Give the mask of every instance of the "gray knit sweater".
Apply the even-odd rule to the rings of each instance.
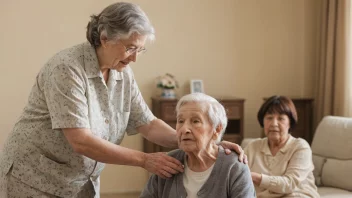
[[[238,155],[233,152],[229,155],[225,155],[223,147],[219,146],[219,152],[213,169],[208,179],[197,194],[199,198],[246,198],[255,197],[255,191],[248,166],[238,161]],[[187,194],[183,184],[183,172],[168,179],[163,179],[153,174],[150,178],[141,195],[140,198],[186,198]],[[185,152],[181,150],[174,150],[168,154],[185,164],[184,163]]]

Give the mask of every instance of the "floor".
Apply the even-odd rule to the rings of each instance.
[[[140,194],[141,193],[130,193],[128,194],[103,194],[99,197],[104,198],[138,198]]]

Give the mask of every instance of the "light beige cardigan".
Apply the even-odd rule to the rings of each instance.
[[[315,186],[313,172],[314,166],[312,160],[312,152],[308,143],[304,140],[300,138],[295,138],[289,135],[289,138],[285,145],[279,150],[275,156],[272,155],[269,147],[267,138],[259,139],[252,142],[245,148],[245,152],[248,157],[249,167],[252,172],[262,173],[262,180],[260,186],[255,186],[256,188],[257,197],[314,197],[320,197],[317,191],[317,187]]]

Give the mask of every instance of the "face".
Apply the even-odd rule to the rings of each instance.
[[[272,114],[265,114],[264,119],[264,130],[265,134],[268,138],[269,141],[280,142],[285,142],[287,139],[290,126],[290,122],[289,118],[286,114],[282,114],[274,113]]]
[[[124,40],[110,41],[105,40],[101,40],[102,45],[101,49],[103,50],[103,60],[101,64],[101,69],[112,69],[116,70],[120,72],[131,62],[135,62],[137,58],[138,52],[141,49],[143,49],[146,41],[147,36],[144,36],[136,34],[131,34],[133,35],[129,38]],[[134,51],[133,53],[129,53],[125,51]],[[136,50],[131,50],[131,49],[135,49]]]
[[[176,128],[179,148],[186,152],[200,152],[198,151],[206,150],[208,146],[215,142],[219,134],[212,126],[209,120],[207,115],[202,111],[202,105],[198,103],[193,102],[189,102],[181,106],[178,113],[177,117],[177,121]]]

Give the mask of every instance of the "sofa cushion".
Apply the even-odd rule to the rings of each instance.
[[[322,185],[321,182],[322,169],[325,162],[326,162],[326,158],[320,156],[314,155],[312,156],[314,167],[313,174],[315,178],[315,183],[317,186],[321,186]]]
[[[351,160],[352,158],[352,118],[339,117],[335,116],[325,116],[319,124],[316,130],[312,144],[312,150],[314,154],[328,158]]]
[[[339,188],[347,190],[352,191],[352,173],[351,169],[352,165],[352,160],[343,160],[331,159],[327,159],[326,163],[324,165],[322,170],[321,181],[324,186],[333,187]]]
[[[319,195],[320,193],[321,198],[351,198],[352,196],[352,192],[336,188],[326,187],[319,187],[318,190]]]

